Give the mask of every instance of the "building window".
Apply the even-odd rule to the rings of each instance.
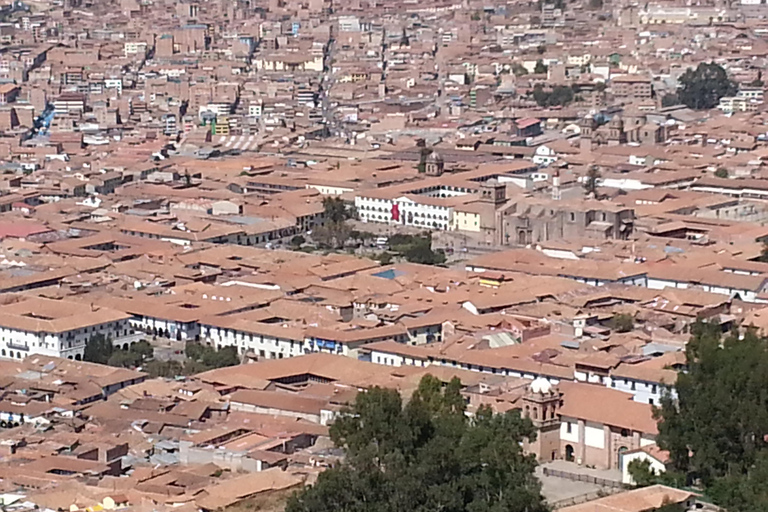
[[[572,434],[572,423],[568,422],[566,424],[566,430],[567,434]]]
[[[624,437],[629,437],[629,430],[627,429],[621,429],[621,436]]]

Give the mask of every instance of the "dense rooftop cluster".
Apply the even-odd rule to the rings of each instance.
[[[544,466],[543,489],[549,507],[575,512],[603,509],[625,512],[677,511],[694,505],[694,493],[658,484],[602,498],[593,491],[569,494],[549,479],[590,481],[613,491],[638,483],[634,463],[660,473],[680,469],[689,449],[667,450],[678,390],[706,390],[706,375],[683,384],[680,371],[695,374],[691,333],[723,349],[740,338],[768,335],[768,113],[762,72],[768,59],[768,11],[761,1],[711,2],[596,0],[521,2],[362,0],[173,0],[29,0],[0,4],[0,487],[3,510],[119,510],[192,512],[283,508],[287,494],[318,482],[318,475],[350,458],[332,429],[366,389],[422,400],[424,381],[460,387],[461,417],[484,418],[488,411],[524,422],[526,435],[512,443]],[[470,439],[478,424],[467,425],[453,439]],[[743,435],[753,440],[768,439],[761,426]],[[653,410],[664,403],[666,425]]]

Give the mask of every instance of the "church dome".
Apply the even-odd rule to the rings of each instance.
[[[438,152],[434,151],[432,151],[428,156],[426,160],[426,163],[437,164],[441,164],[444,162],[442,157]]]
[[[539,394],[547,394],[551,393],[552,389],[552,384],[546,379],[542,377],[537,377],[530,385],[531,392]]]

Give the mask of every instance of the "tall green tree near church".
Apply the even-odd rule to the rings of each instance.
[[[664,397],[657,413],[659,420],[659,434],[657,441],[660,447],[669,451],[671,461],[666,471],[680,473],[689,484],[702,486],[713,499],[731,512],[768,511],[768,465],[768,341],[748,328],[742,337],[734,333],[723,337],[719,326],[705,323],[696,323],[692,329],[692,337],[687,346],[686,355],[687,371],[679,374],[675,388],[678,396],[676,400],[671,396]]]
[[[466,416],[459,380],[454,380],[445,386],[432,376],[425,376],[407,405],[396,391],[375,387],[359,394],[353,407],[331,426],[331,436],[336,446],[344,449],[345,461],[320,475],[316,484],[296,493],[289,501],[286,512],[434,512],[546,512],[547,508],[540,493],[539,483],[533,473],[536,463],[533,457],[522,453],[521,441],[536,435],[530,421],[513,412],[495,416],[490,409],[483,408],[471,419]]]

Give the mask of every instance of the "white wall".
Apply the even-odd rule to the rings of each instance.
[[[400,224],[425,228],[445,230],[449,229],[452,222],[453,208],[442,206],[423,204],[417,202],[383,199],[355,197],[355,205],[361,221],[390,224]],[[392,206],[396,201],[399,205],[399,220],[393,220],[392,215]]]
[[[629,379],[614,377],[606,381],[606,386],[624,392],[632,394],[634,402],[649,404],[659,406],[663,390],[663,386],[657,383],[647,382],[634,379]],[[673,396],[677,396],[673,388],[671,391]]]
[[[560,440],[573,443],[579,443],[579,428],[578,421],[574,419],[562,418],[561,420],[560,435]],[[571,433],[568,432],[569,424],[570,425]]]
[[[398,367],[403,366],[404,362],[404,357],[399,355],[392,354],[375,351],[371,351],[371,363],[379,364]]]
[[[635,179],[605,177],[601,181],[601,186],[608,188],[616,188],[624,190],[640,190],[654,188],[650,185],[644,184]]]
[[[588,446],[600,449],[605,449],[605,434],[602,425],[589,422],[585,424],[585,444]]]
[[[75,359],[78,355],[82,357],[86,343],[93,335],[101,334],[114,340],[123,336],[130,332],[131,326],[128,319],[100,324],[61,333],[37,333],[17,330],[0,326],[0,358],[13,359],[22,359],[31,355],[44,355],[71,359]]]
[[[269,359],[293,357],[304,354],[305,342],[286,338],[279,338],[274,336],[229,329],[224,329],[213,326],[205,326],[201,327],[201,339],[214,345],[217,350],[227,346],[232,346],[236,348],[239,354],[250,352],[264,358]]]

